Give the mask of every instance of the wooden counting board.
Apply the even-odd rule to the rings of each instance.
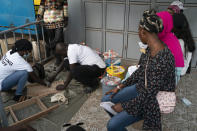
[[[27,96],[34,97],[35,96],[39,96],[46,93],[56,93],[60,92],[56,90],[56,86],[60,84],[64,84],[64,82],[62,81],[56,81],[52,83],[51,87],[48,87],[37,84],[31,84],[28,86],[27,87]]]
[[[11,125],[9,126],[18,125],[25,124],[29,122],[37,119],[43,116],[44,115],[45,115],[51,111],[59,107],[60,104],[57,104],[48,108],[40,99],[50,94],[48,93],[49,94],[45,94],[41,96],[34,97],[25,101],[9,106],[5,108],[5,111],[10,114],[14,121],[15,122]],[[37,104],[41,111],[26,118],[21,120],[18,119],[14,112],[18,110],[23,109],[29,106],[34,105],[32,104]]]

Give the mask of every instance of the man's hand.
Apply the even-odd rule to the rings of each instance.
[[[43,80],[41,79],[38,83],[42,85],[47,86],[47,83]]]
[[[54,76],[52,76],[47,79],[47,80],[52,83],[55,79],[57,77]]]
[[[51,86],[51,82],[45,80],[46,86],[49,87]]]
[[[113,110],[119,113],[123,111],[122,105],[119,103],[111,107]]]
[[[56,88],[56,90],[65,90],[66,88],[66,86],[61,84],[62,85],[57,85]]]

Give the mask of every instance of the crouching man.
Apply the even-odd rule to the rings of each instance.
[[[62,63],[57,73],[61,71],[62,69],[61,67],[63,67],[67,69],[69,71],[68,76],[64,84],[65,85],[59,85],[55,88],[58,90],[62,90],[66,89],[70,82],[73,78],[80,82],[84,85],[89,87],[94,90],[99,84],[99,77],[104,74],[106,66],[106,65],[100,56],[93,50],[90,47],[78,44],[71,44],[67,45],[63,43],[58,43],[56,46],[56,53],[60,55],[64,58],[64,63]],[[54,76],[52,79],[53,79],[56,77]]]

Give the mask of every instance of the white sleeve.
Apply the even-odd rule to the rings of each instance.
[[[69,49],[67,54],[68,56],[69,64],[73,64],[78,63],[77,50],[78,49]]]
[[[33,72],[33,70],[30,64],[23,59],[24,58],[19,58],[16,63],[13,67],[14,70],[26,70],[28,72]]]
[[[189,66],[192,56],[192,52],[188,52],[185,59],[185,56],[184,59],[184,66],[181,72],[181,75],[185,75]]]

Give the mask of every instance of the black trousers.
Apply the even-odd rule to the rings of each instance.
[[[60,56],[56,54],[55,53],[55,48],[57,43],[60,42],[64,42],[63,28],[60,28],[56,29],[45,29],[46,39],[45,38],[46,42],[46,54],[48,58],[50,55],[55,55],[56,59],[56,63],[57,61],[60,62],[61,62],[61,56]]]
[[[104,74],[105,70],[105,68],[101,68],[96,65],[91,65],[93,66],[87,65],[83,65],[77,64],[77,65],[74,69],[70,70],[69,67],[68,61],[69,60],[65,61],[65,67],[66,69],[71,71],[72,77],[83,84],[84,85],[88,86],[92,88],[96,88],[99,84],[99,77]]]

